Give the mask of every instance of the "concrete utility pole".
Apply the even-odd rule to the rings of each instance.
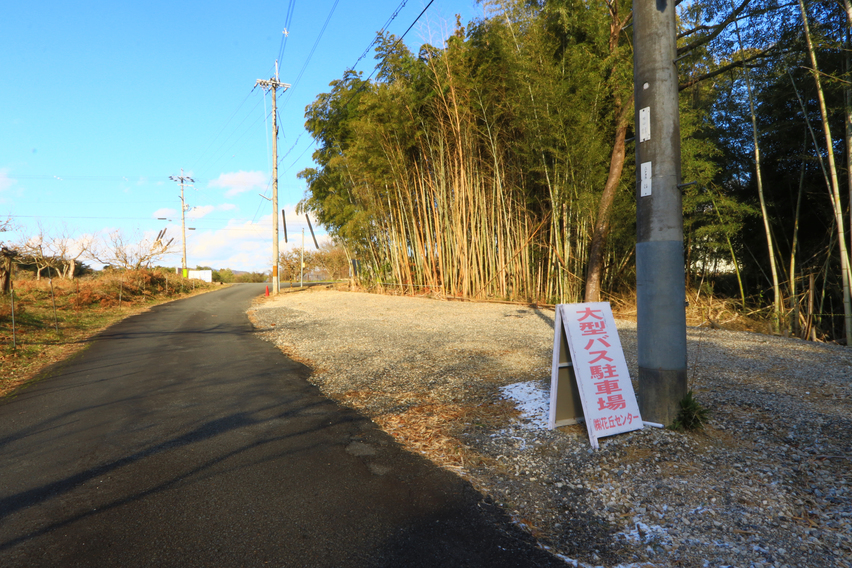
[[[272,284],[273,290],[273,294],[279,294],[280,288],[278,271],[279,261],[279,246],[277,217],[278,213],[278,202],[277,145],[278,129],[277,125],[276,94],[278,89],[282,88],[285,92],[291,85],[279,82],[278,73],[278,63],[276,60],[275,65],[275,77],[268,80],[262,80],[258,79],[255,86],[259,85],[265,90],[270,90],[272,94],[273,138],[272,146],[273,150],[273,195],[272,199],[273,249]]]
[[[186,240],[185,213],[187,211],[188,207],[185,202],[184,189],[184,183],[195,183],[194,179],[188,176],[183,176],[183,169],[181,169],[181,176],[169,176],[169,179],[180,183],[181,191],[181,208],[182,230],[182,275],[185,279],[188,275],[187,270]]]
[[[676,53],[676,17],[675,0],[633,0],[634,37],[634,85],[636,114],[637,229],[636,264],[637,270],[638,400],[643,419],[670,425],[677,417],[680,402],[687,393],[687,366],[682,202],[680,187],[680,139]]]

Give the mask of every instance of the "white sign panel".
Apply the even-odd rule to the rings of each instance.
[[[188,270],[188,279],[199,279],[209,283],[213,282],[212,281],[212,270]]]
[[[598,438],[644,428],[610,305],[606,302],[576,304],[561,304],[557,306],[555,349],[559,349],[559,338],[564,337],[570,352],[570,362],[592,448],[598,448]],[[554,388],[568,388],[573,385],[552,385],[551,401],[555,400]],[[554,411],[552,407],[550,424],[554,426]],[[554,365],[561,358],[554,353]]]
[[[650,128],[650,107],[647,107],[640,109],[639,130],[639,142],[649,141],[651,137]]]
[[[641,179],[640,196],[650,196],[652,193],[652,162],[645,162],[641,164]]]

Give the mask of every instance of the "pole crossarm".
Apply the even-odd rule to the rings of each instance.
[[[268,80],[257,79],[255,86],[261,86],[264,90],[277,89],[282,89],[285,91],[292,86],[289,84],[280,82],[277,78],[272,78]]]

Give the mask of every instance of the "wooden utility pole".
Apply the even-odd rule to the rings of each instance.
[[[195,183],[194,179],[188,176],[183,176],[183,169],[181,169],[181,176],[169,176],[170,179],[180,183],[181,191],[180,197],[181,201],[182,236],[182,277],[186,278],[188,275],[187,268],[186,241],[185,212],[189,209],[185,202],[184,185],[186,183]]]
[[[302,227],[302,247],[299,252],[299,289],[305,285],[305,229],[306,228]]]
[[[10,293],[11,289],[14,259],[18,256],[18,251],[10,249],[4,246],[0,246],[0,294]]]
[[[644,420],[671,425],[677,416],[680,402],[687,393],[687,361],[685,307],[685,283],[680,165],[681,160],[676,52],[676,0],[633,0],[634,35],[634,85],[636,116],[637,228],[636,262],[637,280],[638,392],[640,411]]]
[[[278,209],[277,136],[278,138],[276,95],[278,89],[282,88],[285,92],[291,85],[279,82],[278,71],[278,63],[276,60],[275,67],[275,77],[268,80],[262,80],[258,79],[255,86],[259,85],[265,90],[270,90],[272,94],[273,138],[272,144],[273,160],[273,195],[272,199],[273,249],[272,254],[273,258],[272,275],[273,294],[279,294],[280,288],[278,271],[279,261],[279,245],[277,215],[278,215]]]

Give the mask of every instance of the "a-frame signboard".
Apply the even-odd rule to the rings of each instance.
[[[549,429],[585,421],[592,448],[598,448],[598,438],[644,428],[613,316],[608,302],[576,304],[561,304],[556,306],[549,420]]]

